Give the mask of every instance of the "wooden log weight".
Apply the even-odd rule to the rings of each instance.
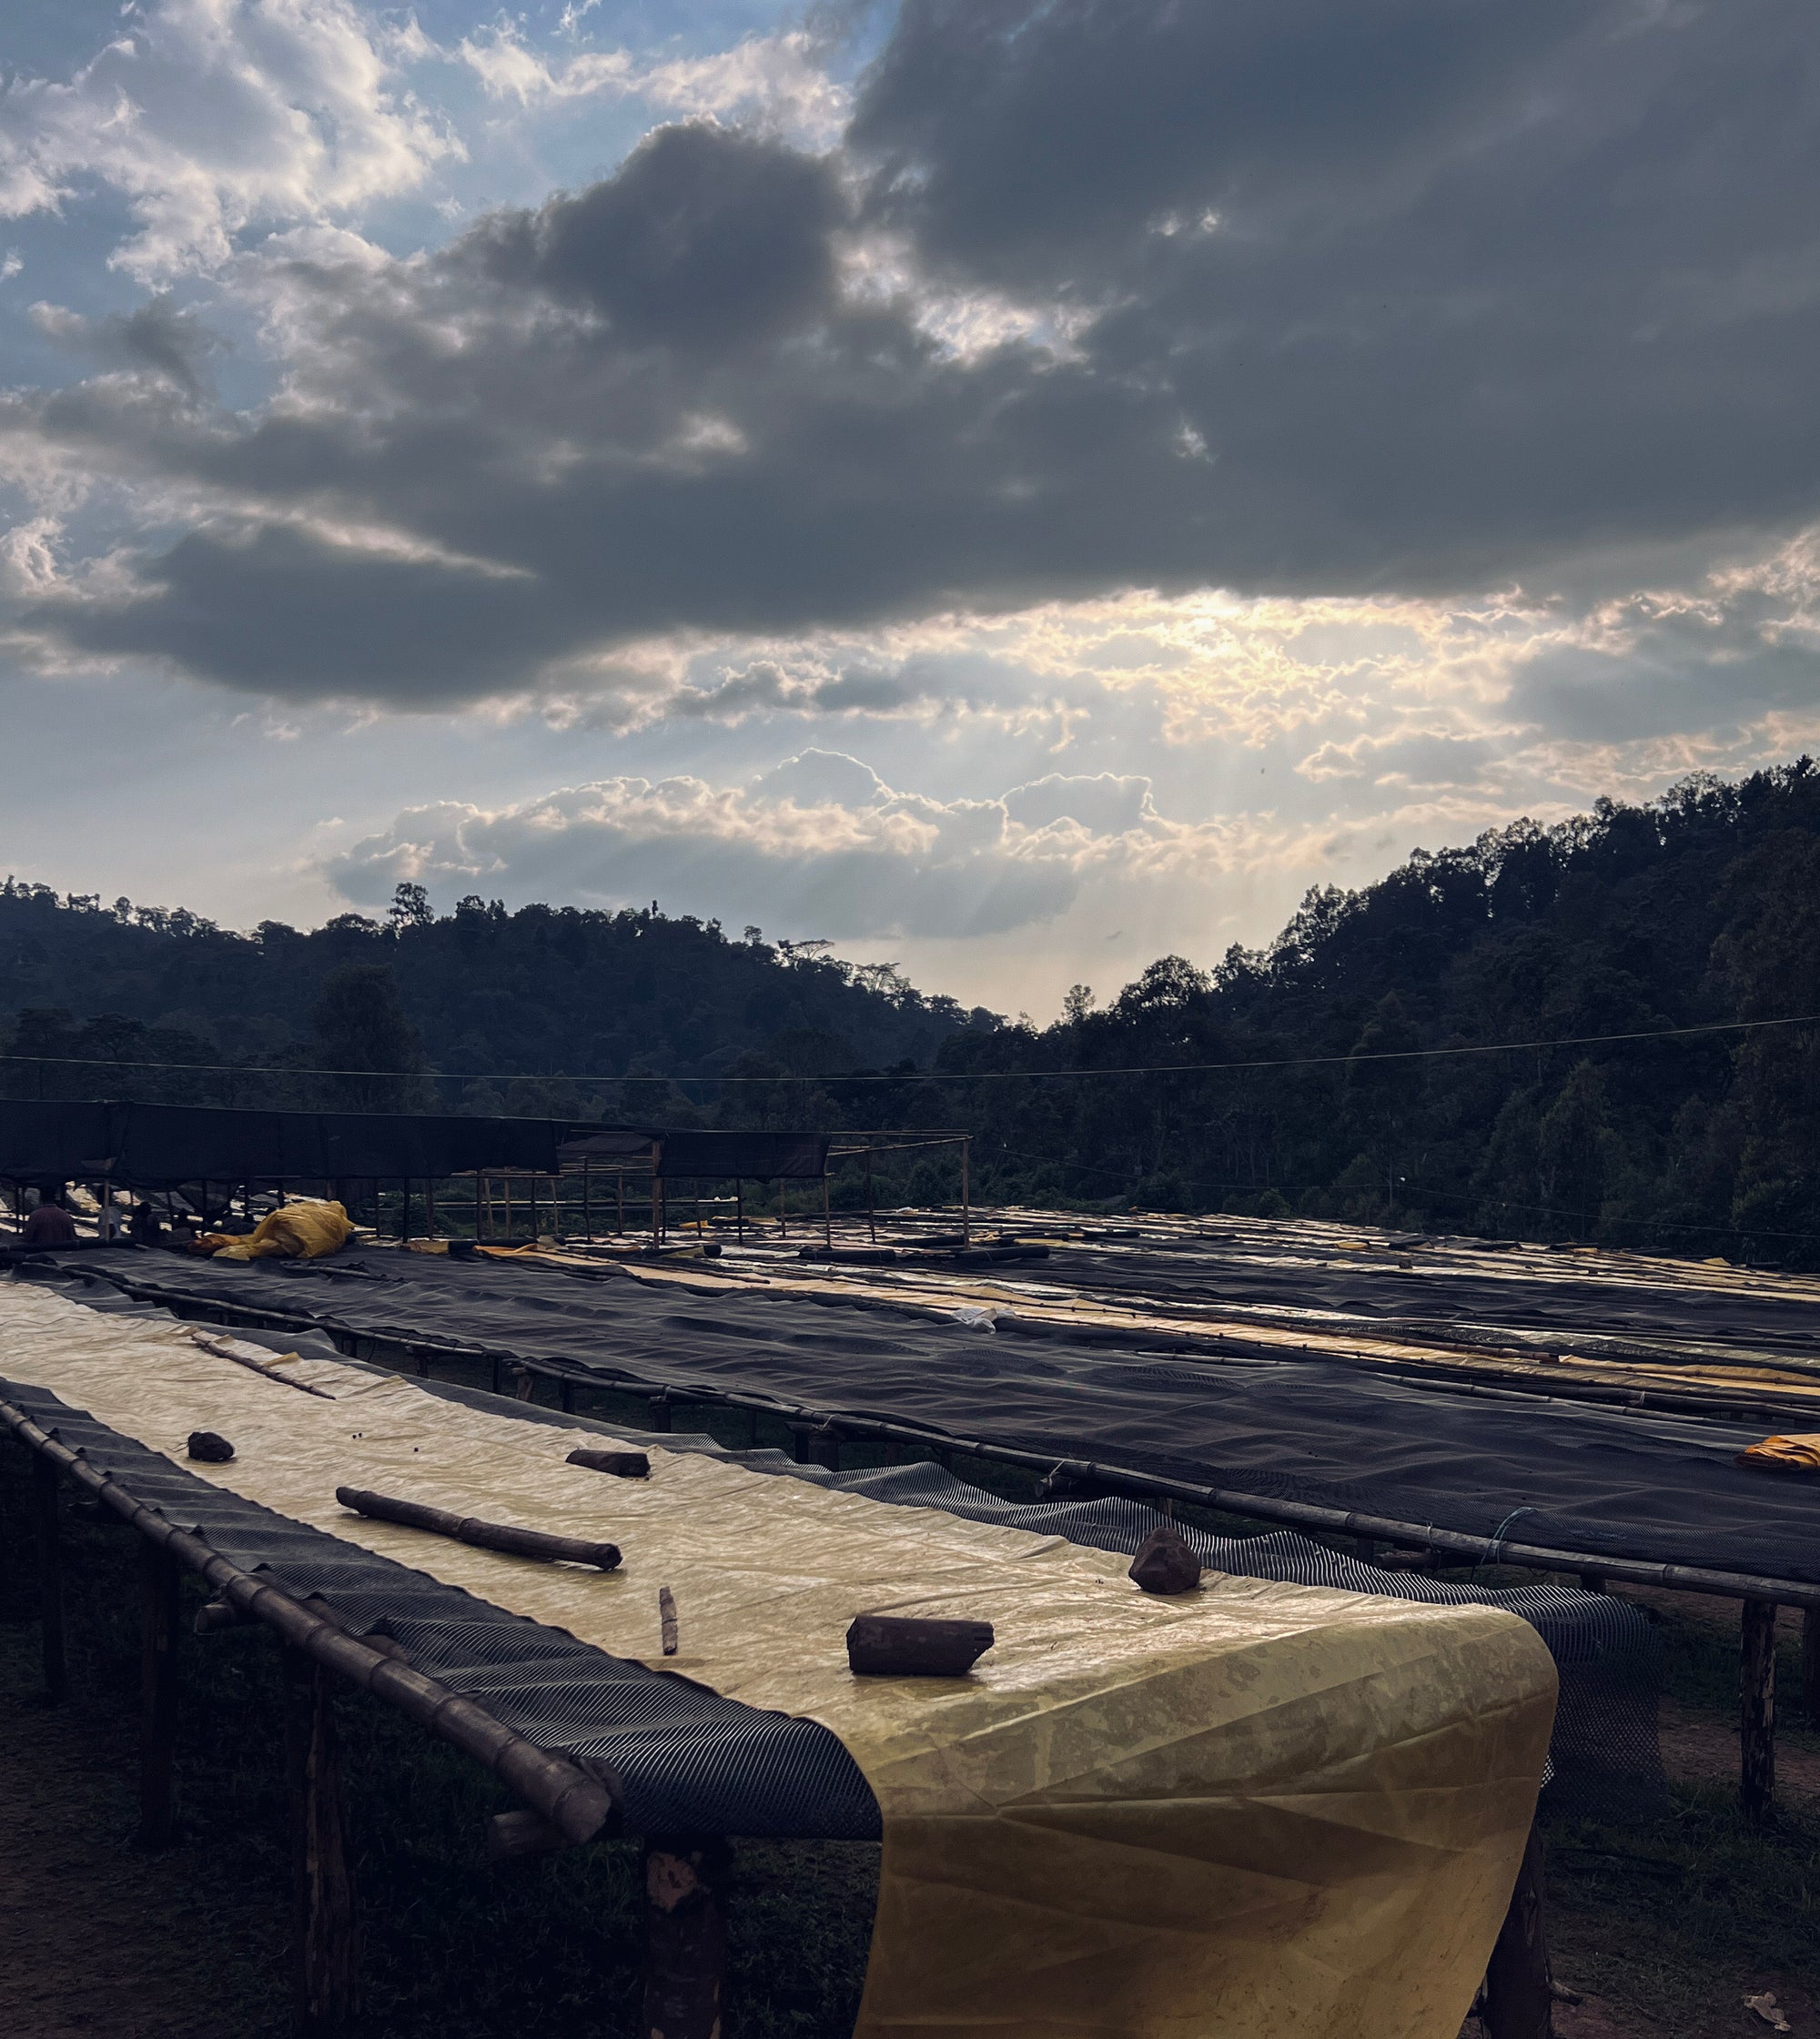
[[[710,1837],[647,1836],[643,1858],[645,1961],[641,2039],[720,2039],[728,1942],[720,1900],[728,1865],[724,1842]]]
[[[160,1850],[173,1842],[177,1830],[176,1745],[178,1686],[178,1597],[181,1566],[167,1549],[147,1542],[140,1546],[142,1623],[141,1731],[141,1809],[137,1839],[143,1847]]]
[[[387,1520],[503,1553],[553,1562],[571,1562],[605,1570],[617,1570],[621,1558],[620,1548],[612,1543],[554,1534],[514,1526],[491,1523],[479,1518],[456,1516],[452,1511],[350,1487],[337,1487],[336,1499],[340,1505],[370,1519]]]
[[[294,1907],[292,1946],[293,2028],[298,2039],[348,2039],[359,2011],[359,1933],[348,1844],[345,1800],[333,1712],[333,1676],[323,1665],[288,1648],[286,1651],[286,1741],[293,1825]]]
[[[1487,2039],[1552,2039],[1553,1991],[1546,1946],[1542,1851],[1539,1834],[1532,1825],[1510,1904],[1486,1973],[1480,2016]]]
[[[965,1675],[980,1656],[994,1646],[995,1635],[991,1623],[966,1620],[935,1620],[862,1615],[852,1622],[845,1637],[851,1671],[856,1675],[956,1677]]]
[[[647,1453],[638,1451],[579,1448],[567,1455],[566,1463],[620,1478],[643,1479],[650,1477],[650,1461]]]
[[[68,1686],[65,1627],[61,1531],[59,1518],[59,1482],[56,1467],[43,1456],[35,1454],[32,1460],[32,1481],[36,1544],[38,1604],[41,1628],[43,1676],[46,1692],[52,1701],[60,1703],[67,1699]]]
[[[1744,1817],[1752,1823],[1764,1826],[1774,1819],[1774,1694],[1776,1604],[1761,1599],[1742,1602],[1740,1713],[1741,1744],[1740,1803]]]

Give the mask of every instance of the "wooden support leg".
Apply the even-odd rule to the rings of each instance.
[[[1820,1609],[1810,1607],[1804,1610],[1801,1662],[1803,1703],[1811,1726],[1820,1723]]]
[[[339,1760],[334,1725],[332,1674],[299,1651],[286,1650],[287,1752],[290,1779],[295,1841],[294,2029],[299,2039],[346,2039],[359,2011],[359,1945]]]
[[[652,1432],[667,1433],[672,1429],[672,1406],[667,1394],[659,1394],[649,1398],[647,1428]]]
[[[832,1425],[819,1427],[811,1431],[808,1439],[808,1462],[825,1469],[837,1472],[841,1470],[841,1436]]]
[[[720,2039],[726,1958],[726,1933],[718,1894],[725,1875],[725,1844],[700,1838],[652,1836],[645,1843],[645,1971],[641,2039]]]
[[[1542,1843],[1538,1832],[1532,1826],[1509,1909],[1487,1969],[1481,2016],[1487,2039],[1552,2039],[1552,1987],[1546,1947]]]
[[[45,1685],[50,1700],[60,1703],[67,1698],[68,1687],[65,1632],[57,1469],[50,1460],[34,1452],[31,1464],[36,1539],[38,1601],[42,1633],[42,1657]]]
[[[1741,1664],[1741,1809],[1745,1819],[1754,1824],[1767,1824],[1774,1817],[1774,1689],[1776,1604],[1766,1600],[1748,1600],[1743,1603]]]
[[[147,1542],[141,1544],[142,1639],[141,1815],[137,1839],[142,1846],[157,1850],[170,1845],[176,1834],[175,1745],[177,1726],[179,1568],[177,1560],[161,1547]]]

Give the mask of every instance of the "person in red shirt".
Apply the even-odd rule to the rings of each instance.
[[[21,1243],[27,1247],[68,1246],[76,1241],[77,1235],[75,1221],[61,1203],[59,1191],[46,1195],[26,1220]]]

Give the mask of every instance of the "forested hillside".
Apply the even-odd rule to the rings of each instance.
[[[513,913],[472,897],[439,920],[418,888],[404,886],[384,924],[349,913],[310,933],[268,921],[248,934],[226,930],[188,913],[71,896],[8,881],[0,889],[0,1044],[10,1014],[15,1053],[94,1061],[12,1063],[0,1069],[8,1094],[125,1096],[227,1104],[312,1104],[590,1115],[622,1103],[618,1085],[574,1085],[563,1073],[632,1076],[649,1069],[711,1076],[757,1046],[805,1071],[930,1060],[952,1032],[996,1019],[915,992],[887,966],[864,969],[827,960],[824,944],[769,944],[755,927],[730,941],[716,923],[642,910],[608,913],[532,905]],[[451,1080],[412,1085],[329,1085],[288,1072],[316,1066],[443,1072]],[[238,1080],[194,1066],[219,1063],[259,1065]],[[528,1073],[542,1081],[490,1082],[490,1072]]]
[[[1579,1038],[1820,1014],[1820,776],[1805,760],[1736,784],[1694,779],[1646,808],[1601,802],[1592,813],[1548,830],[1523,822],[1461,849],[1418,856],[1358,893],[1317,890],[1268,950],[1232,950],[1208,974],[1177,957],[1159,961],[1100,1012],[1080,992],[1063,1021],[1038,1035],[1015,1028],[945,1044],[945,1066],[974,1071],[1332,1058],[1221,1074],[976,1082],[965,1115],[1016,1163],[1029,1188],[1115,1186],[1118,1168],[1143,1201],[1546,1237],[1582,1237],[1812,1265],[1820,1262],[1820,1035],[1814,1026],[1380,1061],[1400,1051]]]
[[[1078,986],[1057,1021],[1040,1030],[921,994],[897,977],[682,918],[465,903],[440,920],[407,887],[385,926],[349,914],[308,934],[269,923],[243,936],[191,918],[9,885],[0,895],[0,1012],[15,1011],[14,1057],[103,1057],[111,1066],[15,1059],[0,1065],[9,1092],[532,1112],[742,1123],[966,1126],[976,1132],[976,1178],[986,1197],[1325,1216],[1414,1227],[1609,1241],[1808,1266],[1820,1262],[1820,1030],[1808,1025],[1629,1042],[1601,1037],[1820,1013],[1820,775],[1806,760],[1736,784],[1694,779],[1644,808],[1613,803],[1549,830],[1526,823],[1410,862],[1361,892],[1316,891],[1268,949],[1231,951],[1210,968],[1171,955],[1102,1004]],[[895,1186],[921,1197],[953,1194],[946,1166],[922,1163]],[[241,1074],[128,1068],[139,1061],[243,1065]],[[311,1076],[314,1068],[399,1071],[396,1079]],[[1450,1052],[1509,1042],[1564,1044],[1491,1054]]]

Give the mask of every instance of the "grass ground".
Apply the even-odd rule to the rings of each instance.
[[[136,1546],[129,1531],[71,1517],[68,1528],[71,1701],[56,1709],[43,1702],[23,1453],[0,1448],[0,2028],[23,2039],[280,2039],[288,2019],[285,1942],[289,1891],[276,1646],[258,1629],[183,1640],[182,1832],[174,1849],[153,1857],[134,1846],[137,1681]],[[1744,1994],[1774,1990],[1797,2033],[1820,2039],[1820,1731],[1800,1709],[1795,1630],[1782,1642],[1778,1824],[1767,1833],[1746,1829],[1735,1812],[1736,1609],[1684,1596],[1643,1595],[1662,1628],[1667,1676],[1663,1743],[1673,1788],[1667,1811],[1626,1823],[1549,1819],[1550,1932],[1558,1979],[1587,1999],[1558,2014],[1562,2039],[1711,2039],[1771,2029],[1742,2006]],[[482,1862],[483,1821],[510,1802],[477,1767],[382,1707],[351,1692],[339,1701],[361,1903],[369,2032],[385,2039],[582,2039],[632,2031],[638,2009],[635,1847],[618,1843],[495,1869]],[[875,1888],[876,1850],[850,1844],[746,1843],[735,1849],[727,2039],[846,2039],[857,2007]],[[968,1464],[966,1476],[1016,1491],[1019,1477]],[[728,1442],[748,1442],[743,1417],[721,1416]]]

